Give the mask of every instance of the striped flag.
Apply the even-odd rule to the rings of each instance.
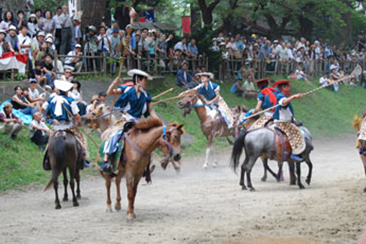
[[[18,53],[16,54],[12,52],[4,52],[6,53],[2,53],[2,55],[0,58],[0,70],[6,70],[13,69],[17,69],[19,73],[25,73],[25,69],[28,58],[26,54],[20,54]]]

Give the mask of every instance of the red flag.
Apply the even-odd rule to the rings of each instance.
[[[138,20],[138,22],[142,23],[146,21],[146,18],[144,17],[139,17]]]
[[[182,30],[183,34],[189,34],[191,33],[190,22],[190,16],[183,16],[182,19]]]

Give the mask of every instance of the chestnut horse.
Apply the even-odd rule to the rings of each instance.
[[[125,175],[128,194],[128,200],[127,219],[131,220],[135,218],[134,207],[134,203],[138,184],[143,174],[144,170],[149,163],[152,152],[159,146],[165,146],[169,145],[169,158],[172,157],[176,161],[180,161],[180,137],[183,133],[183,124],[179,125],[175,123],[164,126],[161,120],[152,118],[142,120],[133,126],[129,131],[124,134],[125,144],[124,155],[126,156],[121,155],[119,171],[116,176],[116,185],[117,195],[115,207],[116,210],[121,210],[121,205],[120,186],[121,178]],[[107,211],[112,211],[111,204],[110,189],[112,176],[104,173],[102,174],[106,180],[107,196]],[[163,168],[167,167],[168,161],[162,163]],[[180,167],[175,165],[176,169]],[[164,135],[164,131],[166,131],[166,135]]]
[[[53,183],[55,194],[55,198],[56,209],[60,209],[61,207],[58,195],[58,177],[63,171],[64,181],[64,196],[63,201],[68,201],[67,186],[68,182],[67,177],[67,169],[69,169],[70,179],[70,185],[72,193],[73,199],[73,207],[79,206],[77,199],[81,199],[80,190],[80,177],[79,170],[82,164],[81,155],[81,148],[78,143],[74,134],[68,131],[58,131],[50,137],[48,147],[48,155],[52,171],[52,177],[45,188],[46,191]],[[76,196],[74,189],[75,185],[73,180],[76,179],[77,185]]]
[[[178,102],[178,107],[181,109],[187,109],[184,114],[188,114],[192,108],[194,108],[201,123],[201,129],[206,138],[208,142],[206,152],[206,156],[203,168],[207,168],[208,166],[209,155],[211,150],[216,154],[213,141],[214,137],[224,137],[228,138],[230,136],[236,137],[235,134],[235,129],[229,130],[227,125],[223,118],[219,114],[216,109],[212,109],[205,105],[199,97],[199,95],[191,94],[186,96]],[[246,121],[244,125],[245,128],[250,128],[256,119],[254,118]],[[217,167],[217,158],[215,155],[214,160],[213,167]]]
[[[93,130],[97,130],[98,131],[100,135],[109,128],[116,123],[116,119],[114,115],[110,116],[110,107],[105,105],[101,105],[82,117],[83,121],[84,124],[89,128]]]

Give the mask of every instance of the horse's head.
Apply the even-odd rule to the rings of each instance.
[[[95,129],[96,129],[100,128],[100,124],[103,123],[102,116],[108,114],[109,112],[109,106],[108,106],[103,105],[96,108],[89,113],[83,116],[83,120],[84,124],[86,124],[88,128]],[[109,116],[107,116],[106,119],[109,119]]]
[[[187,95],[182,99],[179,101],[178,102],[178,108],[182,109],[187,108],[189,108],[196,103],[198,98],[197,95],[193,94],[188,94],[190,95]]]
[[[179,172],[180,168],[181,150],[181,137],[184,133],[184,129],[183,128],[184,124],[173,123],[169,125],[168,124],[166,134],[162,136],[162,138],[160,141],[160,147],[163,153],[164,157],[162,161],[161,160],[161,165],[165,170],[169,162],[171,158],[172,159],[171,161],[175,170]]]

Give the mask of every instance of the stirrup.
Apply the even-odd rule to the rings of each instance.
[[[297,155],[295,155],[291,153],[290,158],[298,162],[300,162],[304,160],[303,158]]]

